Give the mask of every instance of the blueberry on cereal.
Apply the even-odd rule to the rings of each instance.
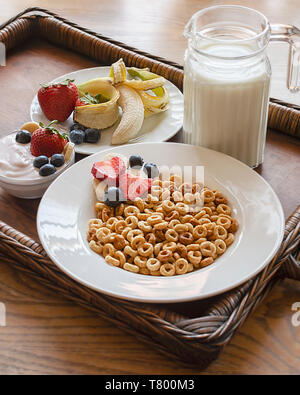
[[[155,178],[159,176],[159,170],[156,164],[152,163],[145,163],[143,167],[143,171],[147,174],[148,178]]]
[[[131,155],[129,159],[129,166],[132,168],[140,168],[142,167],[144,162],[143,158],[139,155]]]
[[[119,188],[115,187],[111,186],[113,187],[109,187],[104,193],[104,203],[108,206],[112,207],[116,207],[120,205],[124,200],[123,194],[121,190]]]

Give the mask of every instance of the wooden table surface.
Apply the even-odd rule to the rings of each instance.
[[[134,336],[123,332],[117,327],[96,317],[91,313],[67,301],[41,286],[38,282],[2,263],[0,279],[0,302],[5,303],[7,314],[7,326],[0,328],[0,374],[264,374],[300,374],[300,327],[292,325],[292,304],[300,301],[300,284],[290,280],[285,280],[276,286],[271,293],[244,324],[215,362],[202,372],[195,366],[189,368],[181,366],[159,354],[148,346],[136,341]],[[81,25],[140,49],[172,60],[182,64],[185,42],[181,34],[185,24],[195,11],[208,5],[229,3],[250,6],[261,11],[273,22],[300,25],[300,0],[211,1],[205,0],[102,0],[73,1],[65,0],[52,0],[51,10]],[[28,120],[31,100],[39,85],[69,71],[98,65],[91,60],[37,40],[21,49],[11,50],[6,67],[0,68],[1,99],[0,136],[12,131]],[[286,218],[300,202],[300,141],[276,132],[268,131],[265,161],[259,172],[271,185],[277,193],[283,205]],[[0,219],[32,237],[37,239],[35,220],[39,200],[27,201],[11,197],[0,189]],[[11,0],[0,0],[1,9],[0,24],[29,6],[50,7],[49,1]]]

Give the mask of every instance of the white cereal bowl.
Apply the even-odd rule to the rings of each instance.
[[[53,181],[72,165],[74,164],[75,160],[75,150],[73,150],[72,156],[68,163],[60,169],[59,169],[53,174],[49,176],[45,177],[41,179],[28,180],[22,179],[16,179],[9,177],[4,176],[0,174],[0,185],[5,191],[11,195],[19,198],[28,199],[32,199],[41,198],[47,189]]]

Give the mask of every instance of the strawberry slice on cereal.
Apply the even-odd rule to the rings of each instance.
[[[134,201],[137,197],[141,197],[145,195],[151,188],[152,183],[152,179],[147,178],[142,176],[138,176],[129,172],[125,172],[127,173],[121,175],[119,182],[119,186],[124,196],[125,197],[129,200]]]
[[[93,164],[91,172],[96,179],[107,182],[108,186],[109,185],[119,186],[119,180],[120,176],[126,172],[126,165],[123,160],[119,157],[112,157],[111,159],[102,161],[100,162],[96,162]]]

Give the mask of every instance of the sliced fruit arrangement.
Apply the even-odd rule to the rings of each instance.
[[[50,120],[66,121],[72,113],[75,123],[70,129],[70,140],[75,144],[90,143],[94,144],[99,142],[102,130],[116,124],[120,117],[120,106],[121,110],[121,120],[112,134],[111,144],[116,145],[123,144],[136,137],[142,127],[144,118],[166,111],[169,104],[169,94],[167,89],[164,85],[166,81],[164,77],[152,72],[147,68],[141,69],[134,67],[127,68],[122,58],[111,65],[109,77],[92,79],[76,86],[74,80],[68,79],[58,83],[51,83],[42,85],[38,92],[38,101],[45,116]],[[29,125],[28,128],[31,133],[35,130],[36,125]]]
[[[127,200],[134,201],[136,198],[145,196],[151,189],[153,178],[159,177],[159,168],[154,163],[144,163],[144,160],[138,155],[133,155],[128,159],[122,155],[111,153],[106,155],[103,161],[95,162],[92,167],[91,172],[94,177],[94,181],[93,185],[97,200],[103,202],[111,207],[116,207]],[[152,171],[148,171],[151,167]]]
[[[71,159],[74,148],[74,144],[68,141],[68,136],[59,132],[52,126],[58,122],[55,119],[46,126],[41,123],[39,125],[31,122],[25,123],[17,133],[15,139],[18,144],[30,144],[30,151],[33,157],[33,167],[39,170],[39,174],[42,176],[48,176],[56,172],[56,170],[62,166]]]

